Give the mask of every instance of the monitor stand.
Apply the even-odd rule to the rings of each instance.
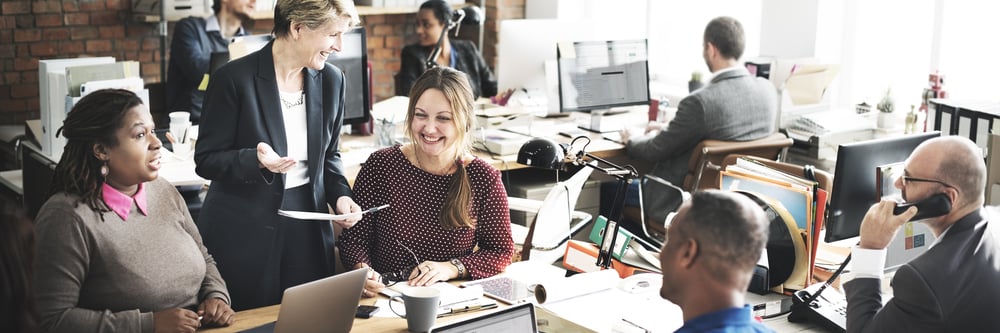
[[[598,109],[586,111],[590,113],[590,118],[589,125],[579,125],[578,127],[585,130],[598,133],[615,132],[620,131],[623,127],[620,121],[605,121],[604,116],[611,116],[625,113],[630,110],[626,108],[619,108],[617,109]]]

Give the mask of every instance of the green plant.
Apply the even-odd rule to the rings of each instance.
[[[701,82],[702,74],[700,71],[693,71],[691,75],[691,81],[700,82]]]
[[[891,92],[891,88],[887,88],[880,102],[875,106],[879,111],[885,113],[892,113],[894,110],[894,101]]]

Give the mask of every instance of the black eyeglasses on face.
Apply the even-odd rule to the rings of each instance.
[[[414,265],[400,271],[390,272],[385,273],[381,275],[381,283],[387,287],[390,287],[394,285],[399,282],[408,280],[411,272],[419,265],[420,261],[413,251],[404,245],[396,238],[396,243],[405,250],[410,253],[414,261]]]
[[[911,182],[928,182],[935,183],[948,187],[958,189],[953,186],[949,184],[939,180],[922,178],[906,176],[905,175],[901,177],[901,178],[903,182],[904,186]]]

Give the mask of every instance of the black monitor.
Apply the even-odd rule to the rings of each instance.
[[[859,236],[860,225],[869,208],[879,201],[876,178],[876,168],[887,165],[904,162],[919,144],[929,139],[940,136],[940,132],[929,132],[890,138],[872,140],[839,145],[827,219],[825,241],[829,243]]]
[[[610,108],[649,104],[649,80],[647,54],[647,39],[637,40],[591,41],[568,43],[560,43],[557,48],[557,53],[559,104],[561,112],[588,111],[599,111],[603,113]],[[601,128],[592,127],[585,128],[595,131],[608,131]]]
[[[29,218],[33,220],[38,213],[41,207],[49,197],[49,192],[56,165],[54,161],[29,144],[24,144],[22,152],[23,201],[26,213]]]
[[[346,94],[344,124],[358,124],[370,121],[371,100],[370,89],[371,75],[368,62],[366,36],[365,27],[359,27],[344,34],[343,39],[342,51],[333,53],[328,57],[327,62],[343,70],[346,80]]]

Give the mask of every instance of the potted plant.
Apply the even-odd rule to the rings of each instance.
[[[895,107],[891,92],[891,88],[887,88],[880,102],[875,107],[880,111],[877,120],[877,128],[890,128],[894,126],[893,122],[895,118],[894,111]]]
[[[693,92],[703,87],[703,83],[701,82],[702,74],[698,71],[697,71],[692,72],[692,73],[690,81],[688,83],[689,92]]]

